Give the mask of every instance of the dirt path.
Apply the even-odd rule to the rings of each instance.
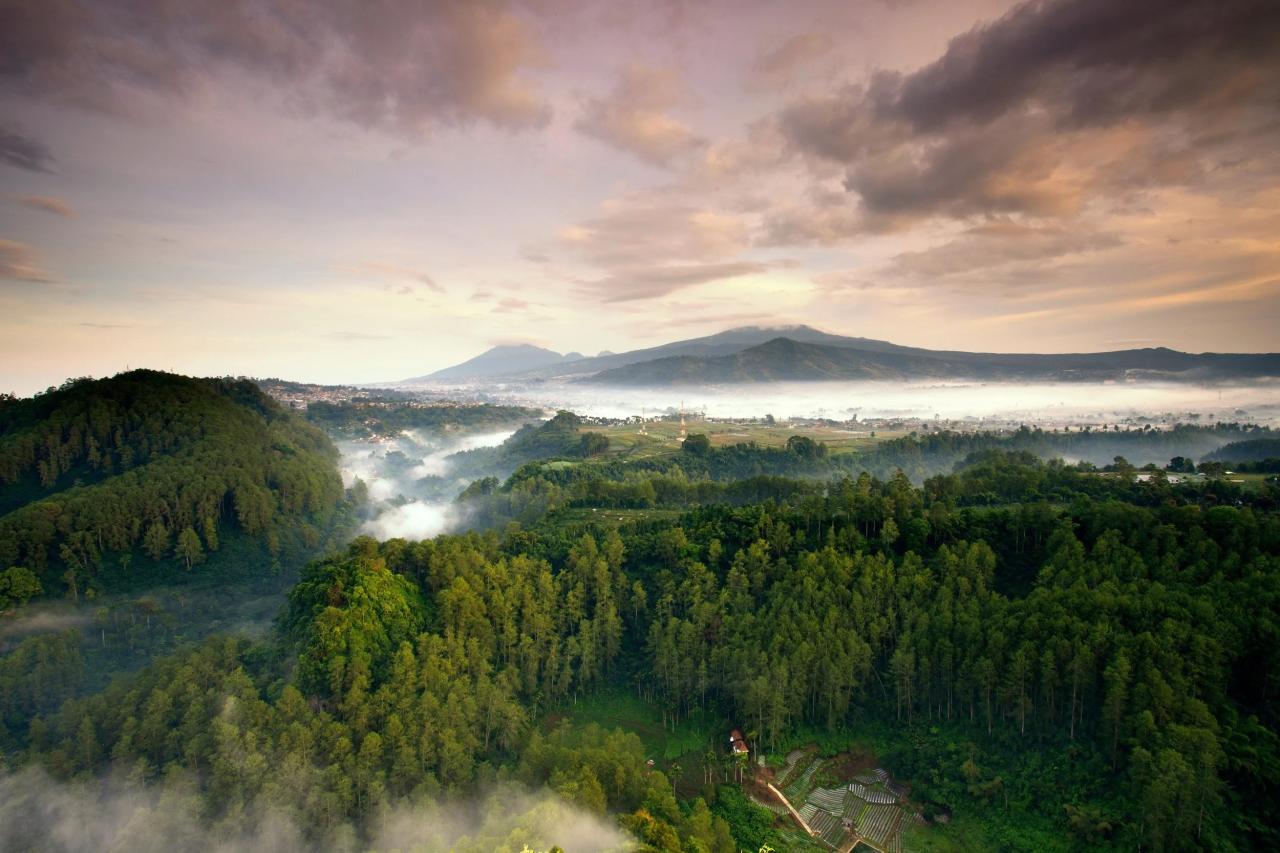
[[[766,783],[769,790],[772,791],[787,808],[789,812],[806,832],[813,838],[816,834],[784,795],[771,783]]]

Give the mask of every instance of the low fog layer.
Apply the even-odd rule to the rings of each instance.
[[[368,487],[370,517],[359,531],[379,539],[401,538],[413,540],[430,538],[453,529],[463,521],[462,512],[452,501],[468,484],[470,479],[456,475],[450,457],[455,453],[499,445],[515,432],[510,430],[446,439],[415,429],[389,441],[338,441],[342,457],[342,474],[345,485],[351,487],[358,478]]]
[[[161,785],[141,785],[121,777],[62,784],[38,768],[27,768],[17,773],[0,775],[0,849],[64,853],[127,851],[131,853],[233,853],[268,850],[283,853],[320,850],[333,853],[366,850],[397,850],[406,853],[433,853],[456,850],[461,853],[518,853],[525,844],[532,850],[546,850],[557,844],[568,853],[611,853],[633,849],[635,845],[609,821],[576,808],[549,793],[535,793],[508,787],[469,802],[392,809],[380,820],[371,840],[361,840],[354,826],[342,826],[321,846],[309,840],[286,812],[250,805],[244,810],[208,824],[201,816],[200,800],[191,779],[177,774]]]
[[[1055,383],[1033,384],[987,383],[824,383],[768,383],[715,387],[638,389],[567,383],[533,389],[506,388],[496,397],[527,405],[546,405],[592,416],[625,417],[685,408],[719,418],[776,416],[832,419],[909,417],[994,418],[1032,422],[1075,420],[1113,421],[1128,416],[1201,413],[1204,420],[1237,420],[1236,410],[1245,410],[1253,421],[1280,422],[1280,383],[1213,387],[1166,383]]]

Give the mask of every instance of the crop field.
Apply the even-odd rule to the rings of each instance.
[[[787,764],[777,779],[784,794],[819,840],[831,849],[841,849],[855,837],[880,850],[897,852],[902,850],[902,830],[919,816],[893,789],[893,781],[887,772],[880,768],[863,772],[835,784],[817,785],[814,778],[829,779],[838,773],[836,760],[820,760],[815,753],[798,751],[788,756]]]
[[[902,431],[887,431],[808,424],[769,424],[757,422],[742,422],[695,420],[686,420],[687,434],[706,434],[714,447],[753,442],[763,447],[783,447],[790,436],[801,435],[826,444],[834,452],[869,449],[881,441],[903,435]],[[605,434],[610,439],[610,452],[624,458],[641,459],[667,455],[680,450],[679,423],[670,421],[648,422],[642,435],[638,424],[588,428]]]
[[[635,522],[658,519],[673,519],[679,517],[681,510],[646,508],[641,509],[576,507],[559,510],[558,519],[566,524],[600,524],[612,527]]]

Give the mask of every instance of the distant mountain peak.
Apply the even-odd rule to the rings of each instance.
[[[528,343],[499,344],[462,363],[404,381],[408,383],[428,381],[480,379],[507,375],[516,372],[544,367],[565,361],[566,356],[554,351]],[[569,358],[580,358],[580,354],[572,353]]]

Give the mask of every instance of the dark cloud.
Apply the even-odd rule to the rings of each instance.
[[[443,0],[428,3],[388,0],[374,10],[360,0],[335,0],[321,4],[267,2],[263,0],[118,0],[109,4],[78,0],[43,0],[0,4],[0,81],[10,89],[90,107],[120,107],[133,89],[175,95],[194,91],[206,75],[230,72],[273,83],[302,107],[321,109],[358,124],[416,134],[436,125],[483,121],[509,128],[540,126],[548,120],[549,108],[521,77],[523,71],[542,62],[542,49],[527,23],[501,0]]]
[[[902,80],[894,96],[878,106],[881,110],[907,118],[917,130],[933,130],[958,122],[987,122],[1035,102],[1045,106],[1062,126],[1107,125],[1147,114],[1193,109],[1216,109],[1256,101],[1276,107],[1276,83],[1280,65],[1280,4],[1265,0],[1043,0],[1020,5],[997,21],[956,37],[939,60]]]
[[[1280,117],[1280,5],[1271,0],[1042,0],[1024,3],[997,20],[954,38],[940,59],[912,73],[877,72],[864,84],[792,104],[779,115],[779,126],[795,151],[846,167],[845,186],[861,207],[860,228],[882,228],[933,216],[956,217],[1018,213],[1045,218],[1073,214],[1094,199],[1113,201],[1134,189],[1190,183],[1201,179],[1207,169],[1230,169],[1234,161],[1273,175],[1280,171],[1273,145]]]
[[[47,146],[12,129],[0,125],[0,161],[27,171],[49,173],[53,172],[54,159]],[[0,68],[3,68],[4,58],[3,47],[0,43]],[[0,13],[0,27],[3,27],[3,17]]]
[[[58,198],[43,196],[19,196],[15,199],[24,206],[43,211],[67,218],[75,218],[76,214],[74,209],[64,201]]]
[[[673,70],[633,66],[622,68],[617,84],[609,96],[588,100],[575,127],[581,132],[629,153],[652,165],[670,166],[679,159],[702,149],[707,143],[685,125],[666,113],[685,98],[681,81]]]

